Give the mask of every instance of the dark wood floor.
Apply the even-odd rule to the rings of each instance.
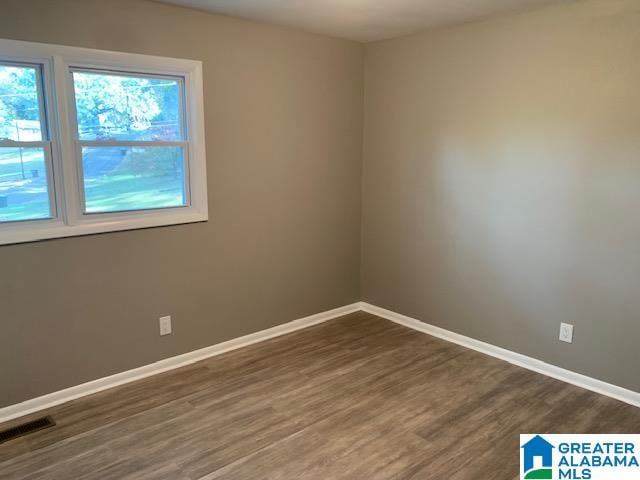
[[[58,480],[105,479],[169,479],[173,480],[254,479],[367,479],[476,479],[513,480],[518,478],[519,433],[640,433],[640,410],[630,406],[388,322],[365,313],[356,313],[315,327],[206,360],[196,364],[65,404],[47,411],[59,424],[55,427],[0,446],[0,479],[54,479]]]

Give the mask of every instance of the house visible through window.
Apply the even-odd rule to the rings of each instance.
[[[201,64],[197,61],[145,56],[12,41],[0,39],[0,244],[82,234],[202,221],[207,219],[206,183]]]

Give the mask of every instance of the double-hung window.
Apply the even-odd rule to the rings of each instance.
[[[206,169],[203,116],[201,63],[196,61],[101,51],[59,46],[0,40],[0,244],[12,243],[49,238],[203,221],[207,220]]]
[[[52,150],[48,131],[42,79],[42,65],[0,61],[0,222],[23,221],[49,219],[56,215],[52,184]]]

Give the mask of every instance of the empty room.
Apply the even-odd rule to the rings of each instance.
[[[0,480],[442,480],[640,480],[640,0],[0,0]]]

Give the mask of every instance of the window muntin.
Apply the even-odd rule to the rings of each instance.
[[[22,64],[0,61],[0,223],[48,219],[54,217],[55,207],[51,169],[51,145],[48,140],[46,116],[43,97],[43,78],[41,65]]]

